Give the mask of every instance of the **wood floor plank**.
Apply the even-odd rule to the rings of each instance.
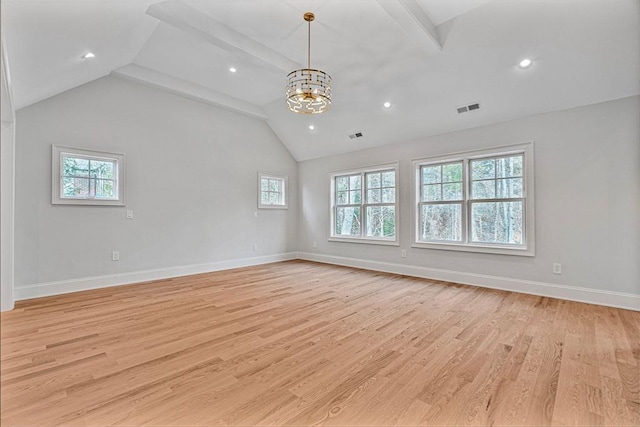
[[[291,261],[17,302],[14,311],[1,314],[0,399],[2,426],[49,425],[81,426],[342,425],[356,426],[412,425],[640,425],[640,313],[636,312],[489,289],[301,261]]]

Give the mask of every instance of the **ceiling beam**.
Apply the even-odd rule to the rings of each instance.
[[[378,0],[378,2],[385,11],[419,47],[429,55],[442,51],[442,45],[439,38],[436,27],[431,20],[415,0]]]
[[[261,107],[202,86],[141,66],[132,63],[111,71],[114,75],[166,91],[175,94],[207,104],[222,108],[255,118],[263,120],[267,120],[267,116]]]
[[[301,65],[268,47],[218,21],[206,14],[185,4],[178,0],[170,0],[164,2],[153,4],[147,9],[147,14],[154,17],[167,24],[192,34],[231,53],[237,54],[268,68],[287,73],[295,69],[302,68]]]

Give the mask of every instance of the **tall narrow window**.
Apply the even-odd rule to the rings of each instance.
[[[286,209],[288,207],[287,194],[287,187],[288,181],[287,176],[283,175],[267,174],[259,173],[259,201],[258,206],[263,209],[274,208]]]
[[[120,205],[124,205],[124,155],[120,154],[78,149],[53,145],[52,154],[52,169],[53,173],[52,186],[52,204],[58,204]]]
[[[381,238],[395,238],[396,218],[395,200],[396,196],[395,170],[383,171],[369,172],[365,173],[366,188],[367,188],[365,208],[366,210],[366,237]]]
[[[332,218],[331,239],[336,240],[393,244],[397,244],[397,196],[396,192],[397,164],[389,166],[335,174],[331,176],[332,199]]]
[[[482,150],[435,158],[414,161],[416,180],[416,239],[413,246],[426,248],[523,255],[534,255],[533,200],[533,147],[530,143],[507,147],[497,150]]]
[[[471,177],[471,195],[470,199],[471,215],[471,241],[475,242],[495,244],[522,245],[524,241],[525,218],[523,212],[525,202],[523,190],[523,154],[518,155],[486,158],[470,161]]]
[[[339,236],[360,237],[362,228],[362,178],[361,174],[337,176],[335,182],[336,193],[335,198],[335,223],[334,236]]]
[[[461,242],[462,235],[463,175],[463,161],[458,162],[420,166],[420,177],[421,181],[420,190],[421,195],[420,208],[420,240],[427,241],[446,241]]]

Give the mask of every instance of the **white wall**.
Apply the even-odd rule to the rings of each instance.
[[[498,124],[332,157],[300,162],[299,167],[299,183],[301,198],[299,237],[299,250],[304,258],[411,273],[416,271],[401,266],[422,267],[424,275],[439,278],[458,278],[469,283],[485,284],[506,283],[503,287],[531,292],[561,296],[567,286],[584,288],[585,301],[608,297],[599,291],[640,295],[640,96],[600,104],[540,115]],[[413,226],[410,221],[410,159],[468,150],[531,141],[535,141],[536,257],[481,254],[411,248]],[[329,171],[400,161],[400,247],[334,242],[329,242]],[[563,275],[552,275],[553,262],[563,263]],[[616,305],[629,295],[619,295],[611,304]],[[407,258],[400,258],[401,249],[407,249]],[[569,292],[568,297],[582,298],[578,294]],[[640,299],[627,306],[640,305]]]
[[[297,243],[297,164],[265,122],[217,108],[114,77],[105,77],[18,111],[16,137],[16,220],[15,288],[17,299],[116,283],[204,270],[216,263],[258,258],[247,263],[271,260],[268,256],[295,252]],[[126,207],[51,205],[51,144],[126,153]],[[288,173],[290,190],[289,210],[257,210],[257,172]],[[195,269],[177,269],[149,276],[128,273],[206,264]],[[120,261],[111,261],[111,251],[120,251]],[[125,219],[127,209],[134,210],[134,220]],[[98,276],[105,280],[76,280]],[[226,262],[217,266],[243,265]],[[255,242],[259,250],[252,251]]]
[[[93,287],[269,261],[298,250],[300,257],[576,299],[640,309],[640,96],[543,115],[297,164],[264,122],[108,76],[21,110],[17,113],[16,167],[15,292],[18,299]],[[410,159],[522,142],[535,140],[536,254],[535,258],[411,248],[410,197]],[[329,242],[329,172],[392,161],[400,162],[400,247]],[[107,151],[127,153],[127,207],[51,206],[51,143]],[[260,210],[257,219],[257,171],[288,173],[291,197],[288,210]],[[563,263],[563,275],[552,275],[552,262]],[[119,250],[121,258],[117,263],[110,260],[112,250]],[[135,219],[125,220],[125,209],[134,209]],[[400,250],[407,249],[408,258],[400,258]],[[619,303],[630,297],[635,299],[630,304]],[[252,244],[257,243],[260,250],[252,252]]]
[[[10,79],[6,57],[6,52],[3,32],[0,36],[1,51],[0,56],[0,106],[1,112],[0,155],[0,311],[11,310],[14,305],[13,286],[14,276],[13,261],[14,239],[14,164],[15,158],[14,154],[15,142],[15,114],[12,101]]]
[[[1,126],[0,145],[0,266],[0,311],[5,311],[10,310],[14,307],[13,286],[13,241],[14,209],[14,190],[13,186],[14,182],[14,149],[15,145],[14,136],[14,123],[3,121]]]

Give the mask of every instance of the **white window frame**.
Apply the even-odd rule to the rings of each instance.
[[[258,175],[258,209],[288,209],[288,176],[286,175],[273,173],[259,172]],[[266,179],[277,180],[282,182],[282,196],[283,204],[262,204],[262,189],[261,185],[262,179]]]
[[[58,145],[52,145],[52,204],[71,205],[117,206],[125,206],[125,155],[121,153],[116,153],[97,151],[70,147]],[[89,197],[75,198],[62,196],[62,160],[65,155],[93,160],[112,161],[116,163],[116,169],[117,197],[113,199],[100,199]]]
[[[330,224],[329,241],[338,242],[360,243],[382,245],[399,246],[400,224],[399,182],[400,182],[399,166],[398,162],[371,166],[359,168],[332,172],[329,174],[330,182],[330,193],[329,197],[330,203]],[[340,205],[345,207],[354,206],[360,206],[362,214],[361,236],[343,236],[335,234],[336,191],[335,182],[336,177],[345,176],[347,175],[361,175],[361,203],[358,205]],[[380,205],[395,205],[395,238],[373,237],[366,237],[366,208],[370,206],[377,206]],[[395,173],[395,203],[376,203],[372,204],[366,203],[367,188],[365,175],[368,173],[391,171],[392,169]]]
[[[484,149],[453,153],[448,155],[424,158],[412,160],[412,201],[413,205],[412,214],[412,221],[414,225],[414,234],[412,247],[418,248],[472,252],[524,256],[535,256],[535,221],[534,217],[535,209],[534,186],[534,145],[533,141],[519,144],[500,146]],[[495,199],[479,200],[470,200],[470,189],[471,185],[470,172],[470,160],[502,157],[517,154],[523,155],[523,197],[512,200],[522,200],[524,204],[523,217],[524,244],[519,246],[499,244],[471,242],[469,237],[471,226],[471,218],[470,214],[471,204],[475,202],[490,201]],[[422,166],[447,163],[463,161],[462,233],[462,242],[427,242],[419,240],[420,232],[421,179],[420,170]]]

